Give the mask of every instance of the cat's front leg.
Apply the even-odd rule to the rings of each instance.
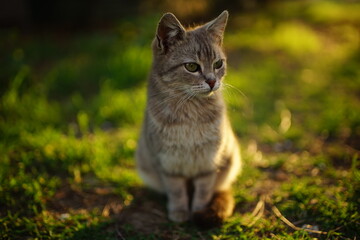
[[[208,205],[214,193],[214,187],[217,175],[214,171],[213,173],[209,173],[205,175],[201,176],[198,177],[193,180],[194,188],[194,193],[192,203],[192,209],[191,209],[193,213],[196,212],[204,210]]]
[[[169,219],[175,222],[184,222],[189,220],[190,216],[186,186],[186,179],[182,177],[176,176],[167,175],[163,174],[162,177],[162,181],[163,181],[168,199],[167,207],[168,211],[168,215]]]

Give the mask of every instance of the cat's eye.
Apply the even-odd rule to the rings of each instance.
[[[213,66],[214,66],[214,69],[218,69],[222,67],[223,65],[223,60],[221,59],[217,61],[216,61]]]
[[[197,63],[196,63],[190,62],[192,63],[185,63],[185,65],[184,65],[187,71],[188,70],[190,72],[195,72],[199,71],[200,67]]]

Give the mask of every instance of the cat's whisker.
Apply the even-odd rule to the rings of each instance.
[[[152,108],[156,108],[162,106],[168,102],[178,98],[178,95],[174,94],[176,95],[168,95],[163,98],[159,101],[159,98],[155,98],[158,100],[155,101],[151,101],[150,99],[151,105]]]
[[[185,102],[190,100],[195,97],[197,93],[193,91],[189,91],[188,93],[187,91],[187,97],[184,99],[183,104],[185,104]]]
[[[176,105],[175,112],[174,116],[175,114],[176,116],[176,114],[179,110],[186,102],[187,101],[190,99],[191,99],[192,95],[192,93],[186,92],[185,96],[179,99],[179,100]]]
[[[180,92],[184,91],[184,87],[182,86],[177,86],[175,87],[170,87],[167,89],[162,89],[155,93],[153,93],[148,96],[149,98],[156,97],[160,95],[167,96],[165,95],[174,96],[174,94],[175,94],[180,91]]]
[[[222,85],[221,88],[221,92],[223,92],[227,99],[238,99],[239,97],[239,96],[238,92],[232,91],[230,90],[233,90]]]
[[[179,108],[187,101],[189,97],[189,93],[185,92],[178,92],[174,94],[173,92],[169,91],[168,92],[172,93],[172,95],[168,95],[164,97],[161,101],[155,102],[157,103],[152,104],[151,108],[153,109],[153,115],[156,116],[163,114],[166,110],[165,106],[169,104],[169,102],[174,102],[172,101],[177,100],[177,103],[175,104],[176,108],[174,109],[174,113],[178,112]]]
[[[225,90],[230,90],[228,89],[235,90],[236,90],[236,92],[243,96],[247,101],[248,99],[248,98],[245,93],[236,87],[228,83],[222,83],[222,88]]]

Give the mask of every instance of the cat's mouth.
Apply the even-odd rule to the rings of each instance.
[[[214,93],[220,88],[217,86],[215,86],[211,88],[207,87],[203,87],[199,88],[200,87],[195,87],[190,90],[190,93],[191,91],[193,95],[200,97],[208,97],[214,95]]]
[[[198,95],[202,97],[208,97],[213,95],[216,90],[215,88],[215,90],[213,89],[203,92],[201,92],[196,95]]]

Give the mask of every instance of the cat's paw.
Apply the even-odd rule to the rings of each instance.
[[[193,221],[199,228],[204,229],[210,229],[215,227],[219,227],[223,222],[224,221],[224,217],[221,216],[212,209],[210,208],[208,208],[201,211],[193,212],[192,219]]]
[[[182,222],[188,221],[190,218],[190,213],[188,211],[180,210],[173,210],[175,211],[170,211],[169,214],[169,219],[175,222],[181,223]]]

